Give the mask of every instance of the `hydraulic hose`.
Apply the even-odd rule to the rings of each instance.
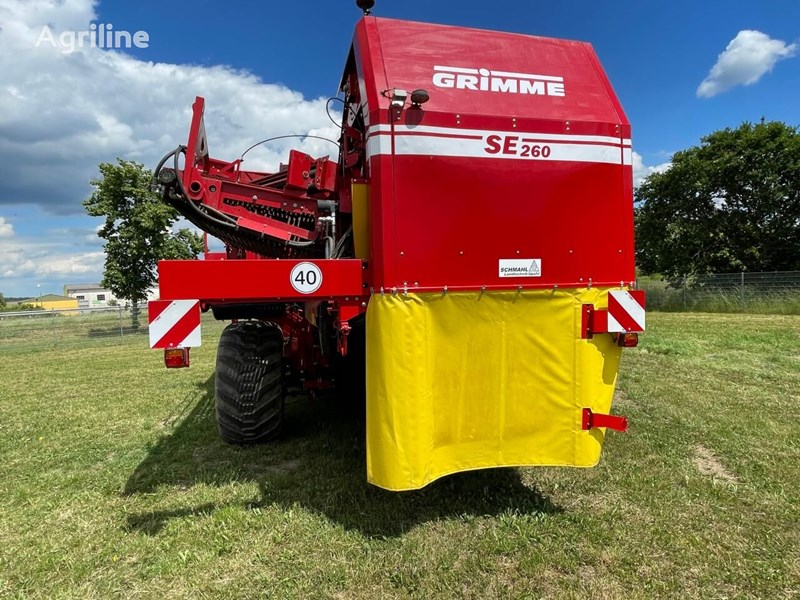
[[[154,186],[158,184],[158,177],[164,165],[177,151],[177,149],[167,153],[159,162],[155,168],[152,180],[152,185]]]
[[[185,198],[190,207],[203,218],[222,226],[236,231],[239,227],[234,220],[227,216],[225,220],[213,217],[206,212],[200,209],[189,197],[185,189],[181,179],[178,175],[176,179],[181,195]],[[179,145],[173,153],[174,167],[176,175],[179,173],[179,157],[181,153],[185,154],[187,149],[184,145]]]

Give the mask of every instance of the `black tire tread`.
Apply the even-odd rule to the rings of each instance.
[[[243,321],[227,326],[220,337],[217,353],[215,384],[215,408],[218,430],[223,442],[238,445],[248,445],[262,443],[274,438],[279,434],[283,419],[284,400],[283,371],[283,336],[279,329],[271,324],[258,321]]]

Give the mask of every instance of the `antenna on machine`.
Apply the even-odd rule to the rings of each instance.
[[[362,9],[365,16],[370,15],[371,11],[375,4],[375,0],[356,0],[356,5],[357,3],[358,8]]]

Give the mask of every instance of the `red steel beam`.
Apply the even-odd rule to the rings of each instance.
[[[364,272],[362,260],[356,259],[281,259],[243,260],[160,260],[158,267],[161,300],[196,299],[207,302],[248,301],[276,301],[348,298],[351,302],[358,297],[367,297],[369,292],[364,286]],[[322,272],[322,282],[318,290],[309,294],[299,293],[291,284],[290,275],[293,268],[300,263],[314,263]]]

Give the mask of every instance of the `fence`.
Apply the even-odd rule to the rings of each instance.
[[[147,311],[145,306],[140,308],[138,328],[133,326],[130,311],[122,307],[113,307],[55,310],[43,310],[12,312],[0,312],[0,352],[19,351],[30,349],[79,347],[88,344],[105,343],[117,343],[121,340],[136,336],[146,343],[147,329]]]
[[[655,278],[643,277],[638,280],[638,288],[647,291],[647,310],[678,311],[773,313],[782,314],[800,314],[800,271],[788,272],[740,273],[716,274],[687,277],[674,284]],[[145,304],[139,312],[139,327],[132,327],[130,310],[122,307],[91,308],[44,311],[0,312],[0,353],[31,349],[79,347],[99,343],[118,343],[136,338],[143,344],[147,344],[147,309]],[[215,323],[209,313],[203,318],[204,326]]]
[[[647,291],[647,310],[678,311],[774,313],[779,314],[800,314],[800,270],[791,272],[769,272],[710,274],[685,277],[673,284],[653,278],[643,277],[638,280],[638,288]]]

